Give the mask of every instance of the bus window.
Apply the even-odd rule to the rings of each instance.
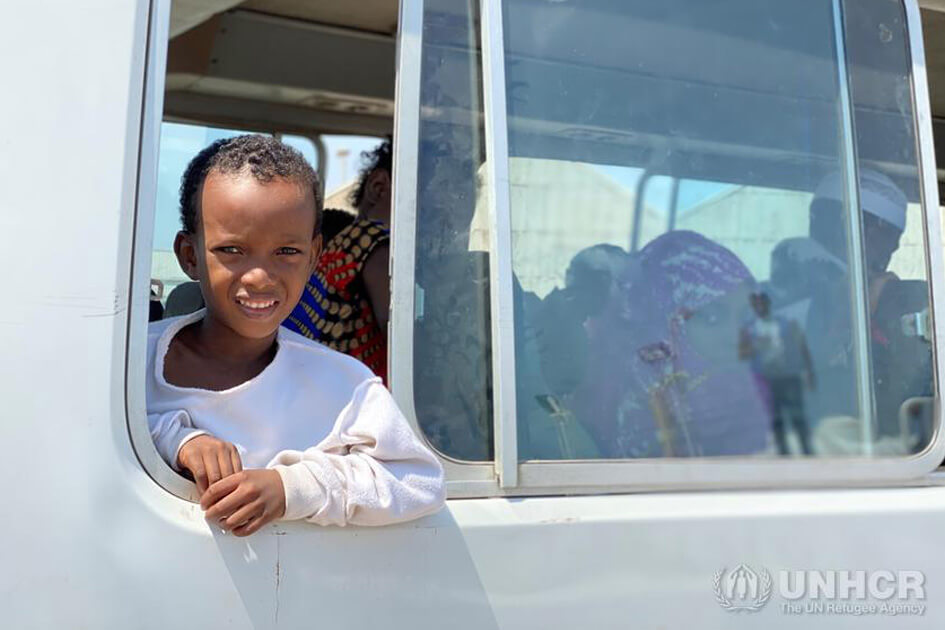
[[[340,13],[286,6],[270,7],[265,14],[241,7],[212,16],[191,16],[197,21],[163,41],[162,22],[156,19],[148,67],[139,205],[136,220],[134,287],[136,313],[150,305],[149,320],[191,313],[204,305],[199,287],[181,271],[172,248],[180,226],[179,190],[184,169],[197,154],[214,141],[248,133],[271,134],[298,151],[317,170],[331,208],[340,210],[335,225],[344,225],[343,211],[350,209],[346,192],[360,170],[362,153],[390,134],[393,123],[395,38],[391,32],[380,32],[361,22],[337,24]],[[194,499],[194,486],[173,471],[157,452],[142,413],[147,405],[141,361],[128,361],[130,428],[136,452],[151,477],[177,496]],[[146,357],[144,316],[136,315],[129,341],[130,356]],[[341,65],[320,62],[328,58],[345,60]]]
[[[503,4],[513,271],[516,290],[516,392],[520,460],[546,460],[722,457],[902,456],[922,450],[931,438],[932,362],[930,342],[920,324],[929,309],[907,39],[902,5],[896,0],[845,3],[839,16],[829,3],[728,0],[708,4],[685,0],[662,2],[592,0],[579,5],[512,0]]]
[[[477,183],[482,154],[481,89],[478,35],[480,26],[473,4],[460,0],[432,0],[424,3],[424,22],[421,79],[417,194],[415,292],[413,359],[414,405],[419,425],[432,445],[447,457],[470,461],[484,461],[492,458],[492,418],[488,264],[487,254],[470,246],[470,229],[480,188]]]

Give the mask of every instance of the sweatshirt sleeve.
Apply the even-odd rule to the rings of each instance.
[[[177,464],[179,451],[186,442],[200,435],[208,434],[207,432],[194,427],[189,414],[184,410],[176,410],[162,413],[149,414],[148,419],[151,437],[161,457],[177,472],[181,470]]]
[[[287,450],[278,453],[269,465],[281,474],[286,496],[285,520],[303,519],[321,525],[357,525],[378,526],[415,519],[438,511],[445,501],[443,470],[438,460],[419,440],[379,379],[374,378],[364,382],[356,388],[351,401],[342,411],[330,435],[319,444],[303,451]]]

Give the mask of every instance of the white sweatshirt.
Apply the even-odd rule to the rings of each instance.
[[[322,525],[381,525],[413,519],[437,511],[443,505],[445,494],[442,468],[434,455],[421,443],[379,379],[358,361],[280,327],[277,336],[277,352],[271,363],[255,378],[223,391],[174,386],[164,379],[164,360],[171,340],[183,327],[202,318],[205,311],[150,324],[148,341],[147,404],[151,435],[162,457],[175,469],[180,448],[188,440],[205,433],[234,444],[240,453],[244,468],[272,468],[280,472],[287,500],[284,520],[304,519]]]

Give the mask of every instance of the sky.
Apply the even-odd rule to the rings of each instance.
[[[689,180],[682,180],[679,189],[677,203],[677,212],[681,214],[707,200],[735,187],[731,184]],[[661,210],[668,213],[672,195],[673,178],[665,176],[654,176],[647,182],[644,192],[646,205],[655,210]],[[635,195],[639,181],[645,170],[637,168],[607,165],[593,165],[594,169],[601,173],[605,174]]]

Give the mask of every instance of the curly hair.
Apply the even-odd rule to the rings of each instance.
[[[359,173],[358,184],[350,199],[353,204],[357,207],[362,202],[366,191],[368,179],[372,173],[378,170],[383,170],[390,174],[392,173],[392,139],[389,135],[385,140],[371,151],[364,151],[361,156],[363,166]]]
[[[249,134],[215,141],[197,154],[188,165],[183,175],[179,192],[181,220],[183,232],[194,234],[198,223],[197,205],[199,192],[208,175],[213,171],[223,174],[237,174],[247,169],[259,183],[267,183],[277,178],[295,181],[306,188],[311,188],[314,194],[316,212],[315,233],[321,229],[322,209],[323,204],[320,181],[316,173],[299,151],[282,143],[273,137],[256,134]]]

